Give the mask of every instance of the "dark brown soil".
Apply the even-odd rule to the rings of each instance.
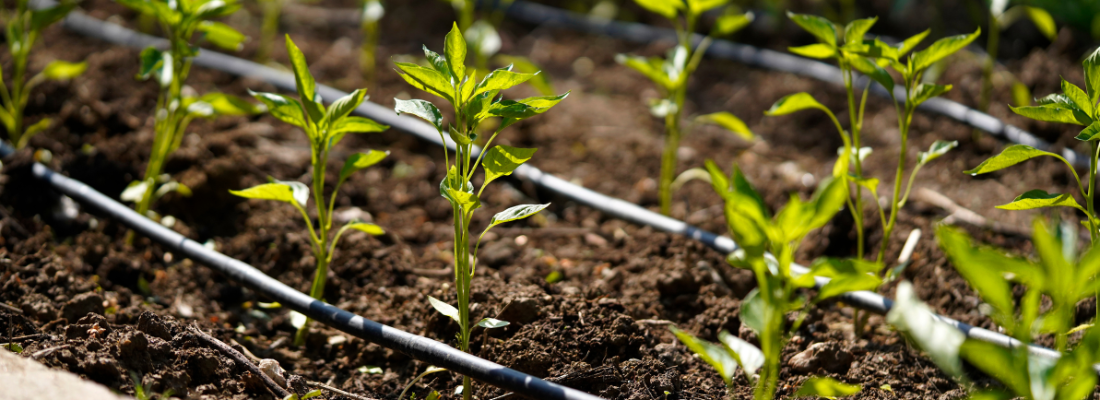
[[[41,186],[26,176],[31,154],[26,150],[5,163],[0,183],[0,300],[15,309],[0,308],[0,342],[23,335],[24,355],[132,394],[134,373],[151,392],[190,398],[272,398],[264,387],[228,358],[185,334],[184,325],[195,324],[259,357],[276,359],[290,373],[369,397],[394,398],[427,364],[318,325],[303,348],[289,344],[293,331],[286,310],[258,308],[265,299],[205,267],[177,257],[140,236],[132,248],[123,245],[126,228],[86,207],[74,222],[59,221]],[[490,186],[475,223],[483,227],[493,213],[522,202],[555,202],[541,216],[494,230],[483,243],[480,268],[473,284],[474,314],[512,321],[512,325],[489,332],[475,331],[475,354],[539,377],[588,376],[565,380],[569,385],[611,399],[718,399],[726,392],[720,377],[672,338],[667,322],[712,341],[722,329],[748,336],[737,317],[741,298],[755,286],[751,274],[726,266],[723,255],[693,241],[615,220],[566,200],[549,197],[525,183],[510,181]],[[391,150],[388,160],[349,179],[337,201],[338,213],[361,212],[388,231],[384,237],[348,234],[339,245],[324,299],[364,317],[452,344],[456,325],[427,306],[428,294],[452,303],[450,209],[436,187],[444,174],[439,149],[395,131],[345,139],[328,167],[337,170],[345,154],[367,148]],[[504,53],[526,55],[546,69],[559,91],[572,90],[571,96],[552,111],[506,131],[500,144],[539,147],[534,166],[583,186],[655,209],[662,124],[647,113],[646,100],[658,95],[651,83],[613,61],[615,53],[660,54],[662,44],[640,45],[508,22],[504,29]],[[179,220],[172,229],[252,265],[298,289],[307,291],[314,263],[300,218],[285,204],[242,200],[227,193],[268,179],[308,179],[308,145],[302,133],[268,116],[196,122],[165,170],[195,191],[191,198],[167,195],[154,208]],[[53,58],[90,61],[89,73],[67,84],[47,83],[33,97],[27,114],[57,118],[57,127],[31,140],[31,147],[52,151],[52,167],[113,197],[142,173],[151,139],[155,84],[135,80],[138,51],[83,38],[54,27],[47,32],[31,63],[35,70]],[[680,169],[700,166],[705,159],[740,165],[774,209],[783,206],[791,192],[809,196],[818,178],[828,175],[841,143],[831,124],[819,112],[765,119],[762,112],[783,95],[807,90],[832,109],[845,109],[842,88],[807,79],[708,59],[694,78],[688,113],[730,111],[744,118],[762,139],[753,144],[704,126],[685,136]],[[854,338],[849,308],[827,303],[814,310],[786,348],[780,394],[787,397],[810,375],[823,374],[865,386],[860,398],[960,398],[966,393],[873,316],[866,336]],[[1002,144],[987,136],[973,142],[970,129],[945,118],[922,114],[915,119],[908,160],[937,139],[960,140],[960,147],[923,170],[918,185],[1009,226],[1025,227],[1036,214],[993,209],[1029,188],[1073,192],[1075,187],[1060,164],[1044,158],[990,177],[972,178],[960,173],[1000,150]],[[993,327],[979,312],[980,300],[946,261],[933,239],[933,224],[947,213],[915,199],[904,209],[886,257],[894,260],[910,230],[921,228],[922,238],[906,276],[935,310],[970,324]],[[285,27],[305,52],[319,80],[346,90],[365,86],[357,71],[356,27],[288,21]],[[424,0],[387,10],[379,60],[440,46],[452,16],[445,4]],[[893,105],[874,97],[867,108],[865,144],[876,149],[865,164],[888,194],[898,153],[899,139]],[[1081,82],[1077,56],[1056,45],[1010,62],[1008,69],[1041,96],[1057,88],[1058,76]],[[704,183],[688,183],[677,196],[673,216],[718,233],[725,230],[719,200]],[[797,257],[804,264],[819,256],[850,256],[856,251],[850,216],[842,215],[806,240]],[[957,86],[948,98],[975,105],[981,66],[975,57],[955,57],[941,80]],[[273,91],[267,84],[196,68],[188,83],[200,93],[217,89],[242,96],[247,89]],[[1009,114],[1000,100],[991,113],[1061,144],[1071,144],[1069,127],[1031,122]],[[421,97],[383,65],[371,98],[386,106],[397,96]],[[1027,238],[968,228],[979,240],[1029,254]],[[434,389],[449,395],[462,380],[459,376],[435,373],[413,388],[419,397]],[[133,22],[135,14],[104,0],[83,4],[94,17]],[[228,21],[255,38],[257,24],[242,13]],[[872,221],[867,246],[876,254],[882,228]],[[477,384],[478,399],[504,394],[496,388]],[[741,379],[734,390],[737,398],[750,398],[752,389]],[[787,361],[813,346],[807,364]],[[529,88],[516,88],[509,98],[534,94]],[[380,366],[382,374],[361,373],[363,366]],[[546,283],[550,272],[562,273],[562,282]],[[329,1],[324,6],[349,7],[348,1]],[[1011,98],[1004,87],[993,98]],[[254,54],[255,40],[240,55]]]

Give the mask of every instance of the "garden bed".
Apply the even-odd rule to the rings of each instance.
[[[139,238],[133,247],[124,246],[125,228],[112,220],[82,213],[72,224],[54,223],[37,185],[26,174],[32,156],[25,150],[6,162],[0,202],[9,214],[2,225],[2,300],[23,312],[0,309],[0,336],[51,335],[21,340],[27,356],[52,348],[36,358],[124,392],[133,392],[130,370],[142,376],[148,391],[252,399],[268,395],[222,355],[178,332],[194,321],[226,342],[236,341],[258,357],[277,359],[288,372],[369,397],[392,398],[428,365],[319,325],[303,348],[289,345],[294,331],[285,310],[258,308],[265,299],[209,270]],[[750,273],[729,268],[722,255],[693,240],[634,226],[541,193],[520,181],[488,187],[481,227],[492,213],[523,200],[555,201],[544,217],[505,226],[486,238],[473,288],[474,315],[501,318],[514,324],[488,333],[475,331],[474,354],[536,376],[552,377],[589,372],[584,379],[563,379],[566,385],[612,399],[721,398],[725,389],[717,374],[672,338],[665,321],[712,341],[723,328],[750,338],[737,319],[740,300],[756,284]],[[427,306],[428,294],[453,303],[449,204],[438,195],[441,149],[394,131],[347,138],[336,152],[369,148],[392,151],[387,161],[351,178],[337,201],[337,214],[367,216],[389,232],[379,238],[354,233],[339,245],[325,300],[372,320],[450,343],[458,327]],[[642,101],[657,94],[643,77],[613,62],[615,53],[659,54],[663,44],[641,46],[554,29],[506,24],[504,53],[527,55],[548,72],[559,91],[572,90],[570,97],[548,113],[518,125],[500,143],[540,148],[532,165],[590,189],[655,209],[662,127]],[[299,218],[284,204],[243,201],[227,193],[274,178],[308,180],[308,143],[300,132],[268,116],[196,122],[166,170],[195,191],[190,199],[170,194],[155,209],[179,219],[172,229],[252,265],[295,288],[307,290],[314,264]],[[142,170],[152,135],[150,115],[156,99],[154,83],[136,81],[138,51],[76,36],[57,27],[49,30],[31,63],[35,68],[54,58],[90,60],[87,74],[68,85],[46,84],[32,100],[27,114],[59,118],[59,127],[32,140],[30,146],[52,151],[52,167],[115,198]],[[840,140],[823,115],[765,118],[762,112],[783,95],[807,90],[833,109],[843,109],[842,87],[708,59],[695,77],[690,112],[730,111],[744,118],[763,140],[750,144],[716,129],[701,128],[685,136],[680,170],[714,159],[722,166],[737,161],[775,209],[794,191],[809,196],[818,179],[830,173]],[[780,395],[790,395],[810,374],[821,373],[864,386],[864,398],[962,397],[966,392],[911,349],[876,316],[865,338],[853,338],[850,310],[831,304],[816,308],[786,350]],[[1067,191],[1073,185],[1053,160],[1035,160],[1027,167],[977,180],[961,173],[999,150],[1001,144],[986,136],[974,143],[969,127],[921,113],[914,122],[913,155],[937,139],[960,140],[960,148],[923,169],[918,185],[935,191],[980,214],[1010,226],[1026,226],[1032,214],[993,210],[1027,188]],[[895,259],[907,232],[919,227],[924,233],[906,276],[935,311],[975,326],[994,327],[978,310],[979,299],[949,265],[932,238],[932,224],[947,214],[932,206],[914,201],[904,211],[887,259]],[[366,86],[357,75],[356,27],[289,25],[289,31],[306,54],[319,80],[344,90]],[[380,58],[417,52],[421,43],[437,46],[452,17],[448,8],[426,0],[419,5],[392,6],[384,20]],[[869,157],[870,175],[890,180],[898,138],[893,106],[874,98],[867,108],[866,143],[878,151]],[[1037,52],[1009,66],[1038,95],[1056,90],[1058,75],[1081,82],[1074,58],[1055,52]],[[676,195],[673,216],[714,232],[725,232],[719,197],[704,183],[689,183]],[[849,256],[854,249],[850,217],[843,214],[807,240],[797,258],[804,262],[821,255]],[[960,55],[940,81],[957,85],[949,98],[973,105],[980,85],[980,62]],[[188,82],[201,92],[215,89],[243,96],[246,89],[274,91],[264,83],[197,68]],[[418,96],[384,62],[377,85],[368,89],[374,101],[390,106],[393,97]],[[1067,138],[1059,128],[1010,116],[1001,102],[991,114],[1050,139]],[[132,22],[134,14],[111,2],[93,1],[84,6],[94,17]],[[982,241],[1029,253],[1027,238],[971,229]],[[431,388],[449,393],[462,380],[457,375],[433,374],[415,387],[421,397]],[[816,343],[827,343],[812,363],[793,365],[786,361]],[[431,29],[417,33],[400,26],[413,18]],[[478,384],[479,399],[502,395],[498,389]],[[558,283],[545,282],[553,271],[564,276]],[[535,94],[518,87],[508,97]],[[239,55],[246,57],[256,51],[251,43]],[[752,390],[745,384],[737,393],[746,398]],[[871,235],[868,249],[876,249],[879,238]],[[768,45],[783,48],[784,38]]]

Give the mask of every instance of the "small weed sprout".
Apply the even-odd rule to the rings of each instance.
[[[730,234],[741,247],[727,257],[727,261],[733,266],[754,271],[758,286],[743,301],[741,307],[741,322],[757,333],[761,346],[757,348],[727,332],[719,334],[722,345],[713,345],[672,327],[678,339],[719,371],[728,386],[732,385],[737,367],[741,368],[747,381],[755,385],[754,400],[774,399],[778,383],[781,352],[790,332],[796,330],[805,316],[807,301],[800,290],[814,285],[814,273],[798,276],[792,275],[791,266],[797,248],[808,233],[825,225],[843,206],[848,198],[848,183],[841,175],[823,181],[810,201],[803,201],[796,194],[773,218],[762,199],[736,165],[728,176],[709,159],[706,164],[714,189],[724,200],[724,209]],[[825,378],[813,378],[799,390],[798,395],[845,396],[859,392],[860,386],[848,385]],[[786,314],[801,311],[793,326],[788,326]],[[846,173],[848,160],[843,158],[838,163],[837,174]],[[760,374],[753,383],[753,374]]]
[[[678,41],[677,45],[668,51],[666,58],[646,58],[621,54],[616,56],[616,61],[643,74],[662,89],[664,97],[650,105],[652,114],[665,122],[665,141],[661,162],[661,169],[658,184],[660,212],[667,216],[671,213],[672,186],[676,173],[682,128],[681,124],[689,79],[700,63],[707,49],[713,41],[712,36],[723,36],[732,34],[752,22],[754,14],[737,12],[735,7],[730,7],[718,18],[710,34],[693,47],[694,32],[699,18],[703,13],[725,5],[729,0],[710,1],[702,0],[634,0],[637,4],[670,20],[676,29]],[[694,122],[718,125],[746,139],[753,139],[753,134],[743,121],[727,111],[697,117]]]
[[[193,60],[199,50],[191,41],[198,34],[201,39],[223,49],[238,50],[245,39],[244,35],[225,24],[210,20],[230,15],[240,7],[231,0],[194,0],[174,1],[152,0],[116,0],[121,4],[156,19],[169,42],[168,51],[149,46],[140,53],[141,68],[138,77],[142,79],[155,78],[160,88],[155,113],[155,138],[145,173],[141,180],[132,182],[123,193],[122,199],[136,203],[136,212],[156,218],[149,213],[152,202],[169,192],[178,191],[185,196],[191,192],[184,186],[161,173],[165,162],[180,145],[189,124],[196,118],[213,118],[220,115],[248,115],[261,112],[262,108],[237,97],[214,91],[198,97],[183,89]],[[127,243],[132,243],[133,233],[127,235]]]
[[[378,163],[389,153],[372,150],[352,155],[345,161],[327,202],[324,198],[327,162],[331,149],[350,133],[384,132],[388,127],[366,118],[348,115],[366,99],[366,89],[359,89],[335,101],[326,110],[316,91],[316,83],[308,68],[305,57],[288,35],[286,45],[294,73],[299,100],[273,93],[251,93],[254,97],[264,103],[272,115],[282,121],[301,128],[307,135],[311,147],[312,188],[297,181],[274,181],[231,193],[240,197],[280,201],[293,205],[301,214],[309,231],[310,244],[317,265],[310,293],[313,298],[322,300],[329,265],[332,261],[336,245],[343,234],[351,229],[382,236],[382,228],[374,224],[358,221],[349,221],[332,235],[333,212],[340,187],[352,174]],[[303,345],[310,319],[305,319],[295,335],[294,344]],[[305,209],[312,194],[317,221],[316,225]]]
[[[87,66],[85,62],[73,63],[60,60],[51,61],[41,72],[26,80],[29,55],[43,29],[63,18],[76,7],[76,2],[65,2],[46,8],[33,10],[28,7],[29,0],[16,0],[14,13],[10,14],[3,22],[7,27],[5,36],[12,59],[12,75],[10,88],[4,83],[0,72],[0,100],[2,104],[0,111],[0,120],[6,129],[9,140],[16,149],[24,148],[30,138],[50,127],[52,119],[44,118],[29,126],[24,125],[24,111],[29,99],[30,91],[46,80],[68,80],[80,75],[84,72]]]
[[[395,100],[395,111],[401,114],[411,114],[423,119],[436,128],[444,142],[448,136],[456,146],[455,158],[450,158],[448,149],[444,150],[447,175],[440,184],[440,194],[451,203],[454,216],[454,242],[455,284],[458,300],[457,308],[435,298],[428,298],[435,309],[459,324],[458,338],[460,351],[468,352],[471,332],[474,327],[495,328],[505,326],[507,322],[486,318],[473,325],[469,319],[470,283],[475,271],[480,240],[495,225],[526,218],[546,208],[549,204],[534,204],[515,206],[494,215],[470,253],[470,231],[474,212],[481,207],[480,197],[486,186],[495,179],[509,175],[535,154],[535,148],[518,148],[501,145],[490,147],[501,130],[519,121],[545,112],[565,98],[568,93],[557,96],[534,97],[513,101],[498,97],[501,91],[530,80],[535,74],[512,72],[510,67],[494,70],[478,83],[474,69],[466,67],[467,45],[461,30],[455,23],[445,39],[444,55],[423,48],[430,67],[407,63],[396,62],[398,72],[412,86],[444,99],[454,107],[455,121],[444,126],[442,113],[436,106],[425,100]],[[485,143],[483,151],[475,157],[476,128],[485,120],[493,117],[501,118],[501,122]],[[481,188],[475,192],[473,178],[479,164],[485,173]],[[473,394],[471,378],[463,377],[463,398],[469,400]]]

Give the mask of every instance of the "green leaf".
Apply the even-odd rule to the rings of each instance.
[[[50,7],[31,11],[31,30],[36,31],[41,31],[48,26],[61,20],[77,6],[77,2],[66,2]]]
[[[43,71],[42,73],[46,78],[54,80],[66,80],[71,79],[84,73],[87,67],[87,63],[85,62],[72,63],[61,60],[56,60],[49,63]]]
[[[837,28],[832,22],[824,18],[818,16],[803,14],[798,14],[788,11],[787,16],[793,21],[805,30],[815,36],[820,42],[835,48],[837,45]]]
[[[460,77],[456,78],[453,74],[445,58],[441,55],[432,51],[425,46],[421,45],[426,58],[429,63],[433,68],[444,76],[449,83],[457,83]]]
[[[286,49],[292,65],[300,101],[305,108],[310,121],[318,122],[322,119],[324,114],[323,107],[315,102],[316,94],[316,83],[309,69],[304,55],[292,40],[288,33],[285,37],[286,45]]]
[[[765,311],[768,306],[765,301],[761,296],[759,292],[759,288],[753,288],[750,292],[743,300],[740,307],[740,318],[743,325],[747,326],[759,335],[764,330],[765,322]]]
[[[845,28],[844,40],[846,44],[859,44],[863,42],[863,38],[869,30],[877,21],[879,17],[874,17],[872,18],[858,19],[849,23]]]
[[[197,26],[197,31],[204,33],[203,38],[218,47],[228,50],[239,51],[247,38],[244,34],[229,26],[223,23],[211,21],[203,21]]]
[[[51,126],[52,119],[47,117],[48,118],[43,118],[31,125],[26,127],[22,136],[21,140],[25,141],[31,137],[47,129]]]
[[[815,194],[810,204],[813,208],[812,218],[806,222],[807,230],[811,230],[819,228],[823,226],[837,213],[844,207],[848,194],[849,189],[846,180],[842,179],[837,179],[829,177],[818,186],[818,190]]]
[[[1083,61],[1086,89],[1090,99],[1090,103],[1096,104],[1100,96],[1100,47]]]
[[[999,209],[1012,210],[1025,210],[1039,208],[1064,206],[1076,208],[1087,213],[1087,211],[1069,194],[1052,194],[1042,190],[1037,189],[1026,192],[1017,197],[1011,203],[1000,205],[995,207]]]
[[[0,344],[0,347],[4,348],[12,352],[17,353],[21,353],[25,350],[24,349],[19,343],[15,343],[14,342],[10,343],[4,343]]]
[[[726,36],[738,31],[749,25],[754,19],[754,14],[750,12],[744,13],[736,12],[731,10],[716,19],[714,27],[714,36]]]
[[[945,85],[927,84],[923,83],[918,85],[912,97],[913,107],[917,106],[932,98],[939,96],[951,90],[953,86],[951,85]]]
[[[765,363],[765,357],[762,351],[758,348],[750,343],[735,336],[723,329],[718,336],[721,343],[726,346],[727,351],[742,369],[747,377],[754,375]]]
[[[867,58],[859,56],[850,56],[848,60],[852,67],[881,85],[892,93],[895,85],[893,77],[884,69]]]
[[[826,299],[849,292],[866,290],[873,291],[882,283],[881,279],[875,276],[864,273],[843,275],[832,278],[829,282],[821,288],[815,301],[819,302]]]
[[[330,141],[329,146],[333,146],[341,141],[343,136],[349,133],[360,133],[381,132],[387,130],[390,126],[383,125],[375,121],[366,118],[355,116],[348,116],[339,120],[329,128]]]
[[[271,115],[284,122],[303,128],[307,126],[303,113],[301,104],[296,100],[279,94],[260,92],[253,92],[249,89],[249,93],[255,98],[264,103]]]
[[[140,53],[141,66],[138,76],[141,79],[148,79],[150,75],[155,74],[158,82],[162,88],[169,86],[172,80],[173,70],[172,56],[170,52],[164,52],[152,47],[148,47]]]
[[[919,153],[918,158],[918,165],[924,165],[933,160],[940,157],[958,146],[958,141],[950,141],[936,140],[930,147],[928,151]]]
[[[670,326],[669,328],[676,338],[701,359],[713,367],[719,374],[728,386],[732,382],[732,378],[737,368],[737,362],[726,349],[726,348],[700,339],[686,332],[680,330],[674,326]]]
[[[482,162],[482,165],[485,171],[485,185],[500,177],[509,175],[522,164],[532,158],[537,149],[535,148],[519,148],[501,145],[497,145],[488,150]]]
[[[548,207],[550,203],[545,204],[530,204],[514,206],[494,215],[490,222],[489,228],[508,222],[526,218],[539,212]]]
[[[445,316],[449,317],[457,323],[461,324],[459,312],[456,308],[446,303],[431,296],[428,296],[431,306],[436,310]]]
[[[357,108],[366,98],[366,89],[357,89],[351,93],[338,99],[332,103],[326,112],[324,119],[331,123],[338,121],[345,117]]]
[[[967,340],[961,347],[961,354],[969,362],[980,370],[990,375],[1008,387],[1014,392],[1020,394],[1031,394],[1030,381],[1026,367],[1022,368],[1022,364],[1012,350],[1001,347],[995,344],[972,340]]]
[[[351,175],[363,169],[367,168],[376,164],[389,155],[388,151],[369,150],[365,153],[357,153],[350,156],[346,161],[339,174],[339,182],[343,182]]]
[[[439,97],[443,98],[451,102],[455,102],[455,93],[452,85],[447,76],[437,70],[426,68],[416,64],[397,62],[395,64],[399,69],[400,76],[408,83],[413,86]]]
[[[719,126],[737,135],[746,140],[753,140],[755,137],[753,133],[743,121],[734,115],[728,112],[719,112],[715,113],[702,115],[695,118],[695,122],[713,124]]]
[[[926,29],[926,30],[912,36],[904,40],[898,48],[898,57],[904,56],[906,54],[911,51],[931,33],[931,29]]]
[[[948,37],[938,40],[924,50],[914,53],[911,59],[913,67],[911,74],[924,70],[941,60],[965,47],[975,40],[982,33],[979,27],[974,33],[967,35],[959,35]]]
[[[398,115],[405,113],[411,114],[421,118],[435,126],[437,130],[442,131],[443,118],[439,109],[428,101],[416,99],[410,100],[403,100],[394,98],[395,104],[395,110]]]
[[[669,78],[661,68],[659,64],[656,64],[645,58],[641,57],[621,54],[617,54],[615,60],[620,64],[624,65],[641,73],[655,83],[666,89],[671,88],[673,84]]]
[[[277,181],[274,183],[263,184],[239,191],[230,190],[230,193],[245,198],[280,201],[299,205],[304,207],[308,200],[309,192],[309,188],[305,185],[299,182]]]
[[[487,75],[476,88],[473,95],[494,91],[504,90],[523,83],[537,75],[537,74],[511,72],[507,69],[502,68],[494,71]]]
[[[1079,87],[1061,78],[1061,85],[1063,92],[1077,107],[1079,109],[1087,115],[1091,117],[1094,113],[1094,106],[1090,101],[1090,99],[1087,93]]]
[[[788,50],[793,53],[802,56],[817,59],[824,59],[833,57],[837,55],[836,48],[827,44],[821,43],[816,43],[808,45],[795,47],[788,47]]]
[[[1100,122],[1093,122],[1079,133],[1075,138],[1075,139],[1083,141],[1095,141],[1100,140]]]
[[[1052,41],[1057,38],[1057,30],[1055,22],[1051,14],[1041,8],[1037,7],[1023,6],[1029,18],[1042,34]]]
[[[730,0],[687,0],[688,8],[692,14],[698,15],[710,10],[727,4]]]
[[[794,398],[805,397],[823,397],[831,399],[842,397],[850,396],[858,393],[862,390],[862,386],[843,383],[828,377],[815,377],[808,378],[799,389],[794,394]]]
[[[499,328],[510,325],[509,321],[504,321],[492,318],[484,318],[475,325],[488,329]]]
[[[240,4],[232,1],[212,0],[205,2],[194,11],[192,18],[196,20],[202,20],[223,17],[233,13],[240,9]]]
[[[457,23],[453,23],[451,31],[446,35],[444,56],[454,77],[461,77],[465,76],[465,61],[467,54],[467,45],[462,33],[458,27]]]
[[[250,115],[257,114],[263,111],[262,108],[239,97],[218,92],[213,92],[205,94],[198,100],[209,104],[217,115]]]
[[[1025,271],[1028,267],[1026,261],[1011,258],[994,249],[974,247],[966,234],[954,228],[939,225],[936,230],[936,236],[940,246],[952,262],[959,273],[994,311],[993,320],[1011,330],[1013,326],[1005,326],[1013,323],[1015,316],[1015,309],[1010,284],[1003,276],[1002,271]]]
[[[474,193],[474,189],[471,183],[467,182],[465,188],[459,188],[455,186],[458,182],[458,176],[456,167],[452,166],[448,173],[448,176],[441,181],[440,186],[440,191],[441,195],[454,205],[459,207],[468,212],[476,209],[481,206],[480,200]]]
[[[901,281],[897,287],[894,306],[887,315],[887,322],[904,334],[919,348],[925,351],[933,362],[944,372],[953,377],[963,377],[962,363],[959,357],[959,349],[965,339],[964,334],[955,328],[944,323],[935,318],[930,309],[917,298],[912,286],[908,281]]]
[[[374,224],[362,222],[352,222],[345,225],[348,228],[357,230],[372,235],[377,236],[385,234],[384,230],[379,226]]]
[[[683,8],[683,2],[680,0],[634,0],[636,4],[650,11],[658,14],[668,19],[675,19],[677,15],[677,11]]]
[[[530,86],[546,96],[552,96],[555,91],[546,74],[537,73],[542,69],[525,57],[506,55],[498,55],[493,58],[494,62],[513,65],[517,71],[535,75],[529,79],[526,83]]]
[[[781,116],[809,109],[817,109],[829,112],[827,108],[816,100],[808,93],[802,92],[783,97],[776,102],[769,110],[764,113],[768,116]]]
[[[975,175],[983,174],[1003,169],[1030,159],[1042,156],[1052,156],[1059,157],[1056,154],[1040,150],[1026,145],[1018,144],[1007,147],[998,155],[984,161],[976,167],[970,170],[964,171],[964,173]]]

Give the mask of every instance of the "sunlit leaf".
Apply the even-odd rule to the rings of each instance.
[[[1011,203],[1000,205],[995,207],[999,209],[1012,210],[1025,210],[1039,208],[1064,206],[1076,208],[1087,213],[1087,212],[1076,200],[1072,195],[1068,194],[1047,193],[1046,191],[1035,189],[1026,192],[1017,197]]]
[[[1053,156],[1058,157],[1056,154],[1040,150],[1026,145],[1018,144],[1007,147],[998,155],[984,161],[976,167],[970,170],[964,171],[964,173],[975,175],[983,174],[1003,169],[1030,159],[1042,156]]]
[[[719,126],[741,137],[746,140],[751,140],[755,137],[753,133],[741,119],[728,112],[717,112],[696,117],[696,122],[712,124]]]
[[[431,306],[439,312],[445,316],[449,317],[457,323],[461,323],[460,318],[459,311],[454,307],[432,296],[428,296]]]
[[[514,206],[494,215],[490,222],[490,227],[496,226],[507,222],[514,221],[526,218],[539,212],[548,207],[550,203],[545,204],[529,204]]]
[[[830,399],[849,396],[859,393],[862,389],[862,385],[854,385],[843,383],[828,377],[815,377],[808,378],[799,389],[794,394],[794,398],[807,397],[822,397]]]

